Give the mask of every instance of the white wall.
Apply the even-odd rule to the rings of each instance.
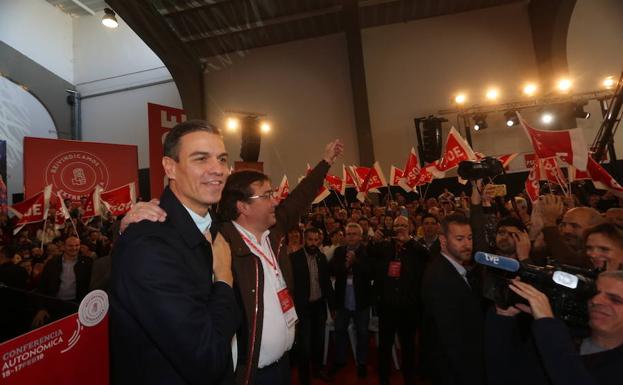
[[[273,178],[273,183],[278,183],[284,173],[288,176],[291,185],[295,185],[298,177],[304,174],[307,161],[313,166],[321,157],[324,145],[334,138],[339,138],[345,142],[346,148],[343,159],[345,163],[353,163],[358,161],[350,81],[344,35],[340,34],[252,50],[242,55],[230,55],[231,64],[222,66],[220,70],[213,70],[205,74],[205,85],[209,120],[222,125],[226,111],[234,110],[268,114],[274,128],[270,134],[263,137],[259,161],[265,162],[264,171]],[[240,144],[240,133],[226,135],[226,145],[232,160],[239,160]],[[341,175],[341,162],[333,167],[332,173]]]
[[[413,118],[425,116],[452,107],[450,103],[454,93],[464,90],[469,96],[468,105],[483,103],[485,88],[493,85],[499,87],[501,94],[499,102],[507,102],[517,100],[522,82],[538,79],[526,4],[519,3],[459,14],[420,20],[413,22],[385,26],[364,30],[362,34],[370,110],[376,155],[377,160],[386,168],[391,164],[402,167],[410,147],[417,145]],[[520,127],[506,128],[502,113],[488,116],[489,129],[472,133],[474,150],[490,155],[496,155],[529,150],[529,143]],[[452,125],[459,127],[454,116],[447,116],[450,121],[445,124],[444,136]]]
[[[12,47],[58,76],[70,83],[74,83],[73,62],[73,43],[72,18],[43,0],[0,0],[0,39]]]
[[[616,0],[577,0],[570,24],[567,42],[567,56],[570,73],[574,80],[576,90],[581,91],[591,91],[601,87],[601,81],[607,76],[614,76],[617,80],[623,70],[623,24],[620,19],[623,14],[623,2]],[[602,120],[599,106],[597,102],[592,102],[587,110],[591,112],[592,116],[589,120],[579,122],[579,126],[585,128],[585,134],[589,143],[593,141]],[[623,158],[623,132],[619,129],[615,137],[615,147],[618,159]]]
[[[147,110],[147,102],[182,108],[179,94],[170,74],[162,62],[151,50],[127,25],[118,15],[119,27],[115,29],[104,28],[101,24],[102,11],[92,17],[88,16],[76,18],[74,22],[75,70],[76,89],[82,94],[82,139],[86,141],[137,145],[139,153],[139,168],[149,168]]]

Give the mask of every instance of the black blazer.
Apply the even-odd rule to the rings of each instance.
[[[212,384],[233,383],[233,366],[231,354],[231,340],[240,323],[241,315],[237,306],[233,289],[225,283],[212,281],[212,254],[210,245],[196,226],[189,214],[169,188],[165,188],[159,204],[167,213],[167,220],[163,223],[144,221],[131,225],[118,240],[112,257],[111,292],[111,356],[112,384]]]
[[[309,304],[310,288],[309,269],[306,255],[304,249],[300,250],[289,255],[291,261],[294,279],[294,300],[297,311],[304,308]],[[331,283],[328,263],[325,255],[319,252],[316,255],[316,261],[318,268],[319,281],[322,299],[327,301],[330,309],[334,309],[334,291]]]
[[[352,267],[354,289],[355,293],[356,309],[359,310],[370,306],[372,301],[372,289],[371,282],[373,278],[374,267],[372,262],[368,256],[365,246],[361,244],[355,252],[356,259]],[[344,309],[345,295],[348,273],[345,265],[347,248],[343,245],[335,249],[333,257],[330,262],[331,273],[335,278],[335,302],[336,310]]]
[[[60,277],[63,269],[62,264],[62,254],[49,260],[45,265],[40,278],[36,292],[47,295],[47,296],[56,297],[61,283]],[[93,262],[91,258],[79,255],[74,266],[74,271],[76,279],[76,303],[79,303],[89,291],[89,287]],[[43,306],[50,305],[47,301]]]
[[[483,385],[485,380],[483,357],[483,342],[484,318],[479,297],[467,284],[449,261],[439,254],[434,256],[424,275],[422,287],[424,313],[423,328],[423,335],[427,335],[428,348],[430,352],[430,363],[433,376],[433,384],[452,385],[456,384],[467,385]]]

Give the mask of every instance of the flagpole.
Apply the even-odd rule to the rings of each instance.
[[[44,239],[46,236],[46,227],[48,216],[47,214],[47,210],[46,210],[44,223],[42,231],[41,242],[41,249],[43,249]]]
[[[428,183],[424,193],[424,199],[426,199],[427,193],[429,188],[431,184],[432,183]]]
[[[335,194],[337,199],[339,203],[342,208],[346,208],[345,207],[340,198],[339,197],[340,194],[335,191],[336,190],[331,189],[331,191]]]

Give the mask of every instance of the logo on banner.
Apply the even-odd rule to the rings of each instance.
[[[94,290],[87,294],[81,302],[79,307],[78,314],[80,322],[83,326],[91,327],[100,323],[105,317],[108,311],[109,305],[108,298],[105,292],[101,290]]]
[[[78,201],[83,196],[95,188],[96,185],[107,186],[109,181],[109,172],[104,162],[97,156],[89,152],[83,151],[67,151],[54,157],[48,164],[45,171],[45,183],[54,185],[55,190],[60,192],[63,197]]]

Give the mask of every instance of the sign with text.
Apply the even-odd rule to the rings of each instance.
[[[25,196],[29,196],[41,190],[47,185],[52,185],[52,190],[59,193],[63,199],[69,199],[75,202],[89,195],[98,184],[104,191],[138,181],[138,159],[137,146],[65,140],[24,137],[24,166]]]
[[[183,110],[151,103],[148,103],[149,154],[149,164],[150,186],[151,198],[159,198],[162,193],[166,182],[164,170],[162,166],[163,148],[163,143],[166,135],[176,124],[186,121],[186,116]]]
[[[0,383],[5,385],[48,384],[79,385],[83,384],[98,385],[109,385],[108,320],[108,300],[104,291],[96,290],[87,295],[80,305],[79,312],[18,337],[0,344]]]

